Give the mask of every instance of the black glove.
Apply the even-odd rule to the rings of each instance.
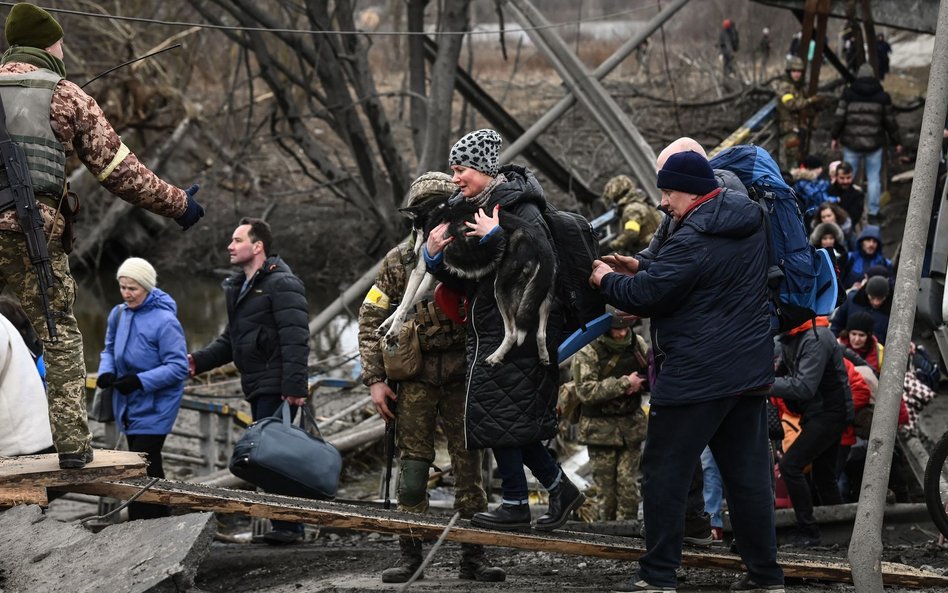
[[[122,394],[126,395],[136,390],[142,389],[143,387],[142,383],[138,376],[134,374],[129,374],[121,377],[114,382],[113,387]]]
[[[200,218],[204,216],[205,211],[202,205],[195,200],[193,196],[196,194],[200,187],[198,184],[194,184],[184,191],[187,195],[187,208],[184,214],[174,220],[185,230],[188,229],[199,221]]]
[[[96,382],[96,387],[104,389],[112,386],[114,381],[115,377],[114,373],[108,372],[98,375]]]

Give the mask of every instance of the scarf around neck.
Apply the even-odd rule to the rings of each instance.
[[[490,181],[484,189],[478,194],[469,198],[465,198],[466,201],[476,207],[483,207],[488,201],[494,189],[501,184],[507,182],[507,180],[503,173],[500,173]]]
[[[0,58],[0,65],[12,62],[20,62],[25,63],[50,70],[64,78],[66,77],[66,70],[64,62],[57,57],[44,50],[36,48],[24,46],[11,46]]]

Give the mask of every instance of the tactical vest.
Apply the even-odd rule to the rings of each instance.
[[[11,137],[23,150],[26,156],[35,195],[44,194],[58,198],[63,195],[66,182],[65,168],[66,158],[64,146],[54,135],[50,122],[50,108],[53,92],[61,77],[51,71],[40,69],[26,74],[0,76],[0,94],[6,115],[6,127]],[[6,185],[5,175],[0,175],[0,184]]]
[[[637,336],[632,334],[633,345],[620,352],[616,352],[608,348],[599,339],[593,342],[599,363],[600,377],[616,377],[634,372],[647,373],[647,362],[642,345]],[[611,400],[598,404],[582,404],[582,415],[589,418],[630,415],[636,412],[642,402],[639,395]]]
[[[413,320],[417,325],[420,348],[423,352],[465,349],[465,328],[456,324],[442,311],[435,304],[432,293],[424,296],[406,316],[406,319]],[[401,262],[405,269],[406,276],[410,274],[417,262],[414,253],[409,249],[401,249]]]

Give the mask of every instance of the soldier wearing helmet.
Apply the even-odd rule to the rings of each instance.
[[[641,407],[641,395],[648,391],[647,378],[648,365],[647,346],[643,339],[632,331],[629,317],[624,313],[613,309],[611,330],[578,352],[573,359],[571,371],[576,398],[580,403],[578,441],[587,446],[594,480],[598,490],[598,516],[600,520],[636,520],[641,497],[639,482],[639,471],[642,443],[646,437],[647,419]]]
[[[804,78],[805,64],[802,58],[791,54],[786,61],[786,78],[779,82],[776,90],[777,100],[777,114],[779,129],[778,152],[778,160],[782,169],[787,172],[799,166],[802,159],[808,153],[810,130],[818,107],[822,100],[820,96],[806,97],[804,91]]]
[[[402,511],[423,514],[428,510],[427,486],[430,466],[434,463],[436,423],[441,418],[455,478],[455,508],[466,519],[487,509],[487,497],[482,485],[481,470],[482,450],[466,451],[464,439],[465,372],[466,368],[465,329],[437,307],[432,294],[426,295],[407,317],[396,353],[383,355],[383,347],[375,331],[395,309],[406,287],[408,277],[417,263],[413,236],[386,254],[375,281],[359,309],[359,349],[363,366],[362,381],[369,388],[374,406],[388,422],[396,419],[396,441],[399,451],[398,509]],[[448,174],[429,171],[412,182],[405,203],[406,208],[418,206],[430,200],[447,198],[457,189]],[[504,581],[505,571],[488,563],[481,544],[463,544],[459,578],[480,581]],[[407,582],[422,562],[422,541],[408,536],[400,536],[401,556],[396,565],[383,571],[382,582]],[[403,344],[417,344],[417,351],[403,352]],[[387,381],[398,380],[397,396]],[[397,400],[397,412],[389,403]],[[408,333],[413,333],[416,339],[409,339]]]
[[[619,215],[619,229],[616,237],[610,244],[611,249],[623,255],[634,255],[648,246],[655,232],[662,222],[662,214],[649,203],[647,197],[627,175],[618,175],[608,181],[602,195],[602,200],[609,206],[615,206]]]

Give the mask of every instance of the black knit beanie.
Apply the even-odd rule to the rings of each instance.
[[[702,196],[711,192],[719,187],[713,171],[707,159],[694,151],[687,151],[671,155],[666,161],[662,169],[658,172],[657,183],[657,188],[684,192]]]
[[[876,298],[885,298],[889,296],[890,289],[888,280],[882,276],[874,276],[869,278],[866,284],[866,292],[868,296]]]
[[[860,311],[849,316],[847,320],[846,328],[847,332],[853,330],[862,332],[872,337],[875,323],[872,315],[864,311]]]
[[[27,2],[21,2],[13,6],[5,22],[5,37],[10,46],[17,45],[45,49],[63,38],[63,30],[57,21],[45,10]]]
[[[462,137],[452,148],[449,155],[449,166],[457,165],[472,168],[494,178],[498,174],[500,149],[502,145],[502,140],[499,134],[491,129],[481,129],[469,133]]]

